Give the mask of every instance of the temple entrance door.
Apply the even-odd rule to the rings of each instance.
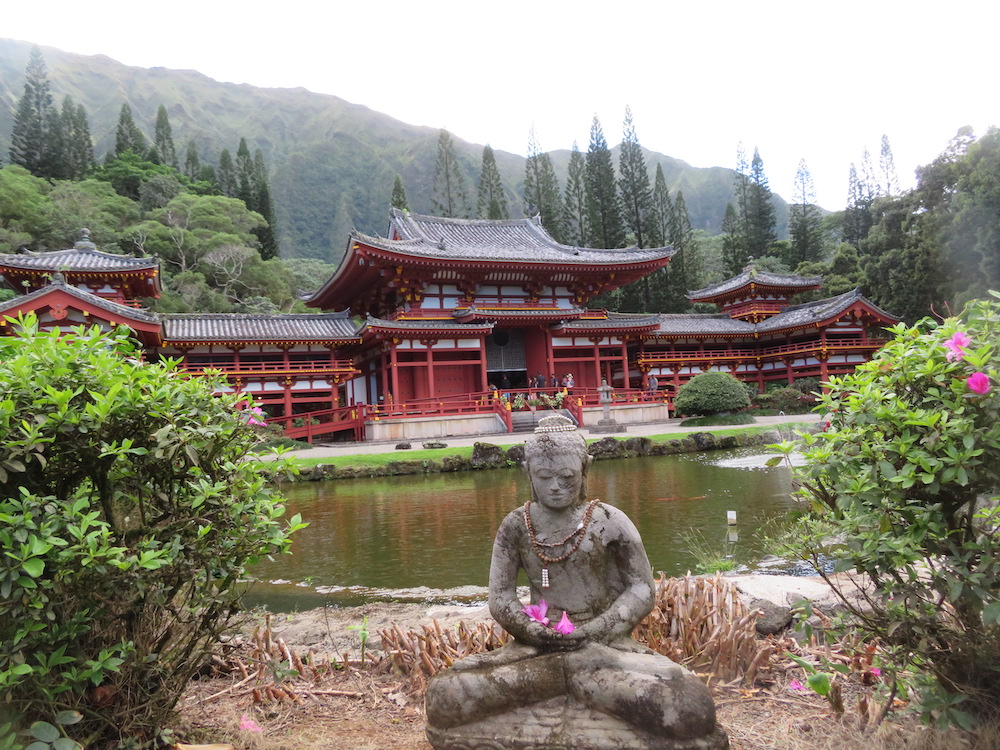
[[[516,329],[496,329],[486,340],[486,364],[488,381],[502,390],[506,388],[528,388],[528,379],[523,336],[521,331]]]

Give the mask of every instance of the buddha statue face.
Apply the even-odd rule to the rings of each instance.
[[[585,441],[571,422],[560,414],[540,419],[541,428],[525,444],[525,462],[531,483],[533,498],[547,509],[557,511],[575,506],[586,498],[587,490],[586,478],[591,459],[587,452]]]
[[[534,499],[547,509],[557,511],[572,507],[583,500],[586,494],[586,474],[583,461],[576,451],[568,450],[548,451],[528,463],[528,471]]]

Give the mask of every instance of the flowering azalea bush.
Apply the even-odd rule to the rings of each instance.
[[[16,712],[25,726],[75,711],[81,718],[65,731],[86,747],[146,746],[154,741],[191,676],[207,661],[238,607],[246,567],[260,556],[289,550],[289,534],[301,525],[297,517],[286,521],[273,478],[288,467],[256,464],[247,459],[260,438],[237,407],[238,395],[212,395],[224,383],[182,376],[174,362],[144,364],[128,334],[78,328],[70,332],[43,332],[32,317],[17,322],[17,335],[0,337],[0,705]]]
[[[897,326],[889,330],[895,337],[872,361],[858,367],[852,376],[832,378],[819,408],[831,416],[827,431],[804,436],[806,465],[799,470],[800,493],[809,503],[809,510],[795,534],[794,549],[805,558],[833,560],[836,571],[858,571],[870,584],[860,605],[848,597],[850,585],[842,578],[829,577],[833,587],[844,596],[861,628],[895,651],[899,666],[917,665],[934,679],[938,703],[925,695],[925,707],[948,706],[953,720],[1000,710],[1000,392],[1000,303],[993,299],[972,302],[961,316],[938,323],[926,319],[913,327]]]

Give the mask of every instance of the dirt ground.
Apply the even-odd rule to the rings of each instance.
[[[269,630],[263,627],[261,617],[249,620],[243,629],[244,648],[227,657],[229,665],[238,660],[241,666],[228,674],[206,675],[194,681],[180,703],[176,735],[185,744],[229,744],[241,750],[432,750],[424,735],[422,696],[408,678],[394,671],[381,649],[380,631],[397,622],[401,628],[417,630],[436,619],[442,627],[489,618],[485,608],[437,607],[406,604],[375,604],[357,608],[316,610],[298,615],[269,615]],[[787,663],[768,673],[753,687],[713,685],[719,721],[729,734],[732,750],[799,750],[803,747],[836,750],[978,750],[1000,747],[991,740],[957,733],[944,734],[925,729],[912,718],[894,715],[875,732],[859,730],[854,696],[847,692],[845,717],[835,717],[823,699],[807,689],[795,689],[792,678],[805,679]],[[296,659],[305,659],[308,680],[286,673],[285,666]],[[246,656],[245,643],[256,644],[256,655],[266,652],[292,657],[256,660]],[[363,665],[361,643],[365,623],[368,634]],[[336,661],[337,667],[321,668]]]

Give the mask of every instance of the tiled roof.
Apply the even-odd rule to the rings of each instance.
[[[634,247],[615,249],[596,249],[568,246],[557,242],[545,232],[537,219],[495,220],[442,218],[411,213],[393,209],[390,220],[390,231],[400,238],[393,240],[373,237],[356,233],[351,237],[373,247],[410,255],[447,260],[480,260],[551,264],[625,264],[656,261],[671,257],[675,252],[671,247],[640,249]]]
[[[162,314],[165,344],[174,341],[282,341],[355,339],[359,336],[357,327],[345,311],[341,313],[267,315],[261,314]]]
[[[692,300],[713,297],[730,292],[752,283],[769,286],[800,288],[810,288],[817,287],[822,284],[822,277],[804,277],[792,274],[782,275],[759,270],[751,264],[740,275],[696,291],[687,292],[687,298]]]
[[[860,289],[857,288],[844,294],[833,297],[790,307],[778,314],[764,320],[756,325],[759,332],[768,332],[780,329],[799,327],[836,316],[858,301],[862,301],[869,307],[889,320],[898,320],[897,318],[875,306],[862,295]]]
[[[151,257],[138,258],[99,251],[86,235],[71,248],[63,250],[41,252],[29,252],[18,254],[0,254],[0,266],[24,270],[77,272],[106,271],[126,271],[152,269],[158,268],[158,259]]]
[[[646,314],[631,314],[609,313],[608,318],[585,318],[565,322],[559,328],[568,332],[577,331],[616,329],[626,330],[636,328],[646,328],[657,325],[659,321],[659,316]]]
[[[755,325],[744,321],[730,318],[727,314],[719,314],[662,314],[658,316],[660,325],[656,333],[664,335],[725,335],[754,333]]]
[[[414,332],[435,330],[450,331],[461,333],[478,333],[492,330],[495,325],[491,322],[484,322],[467,324],[459,323],[449,320],[390,320],[368,316],[362,329],[367,328],[384,328],[405,331],[409,330]]]
[[[467,308],[456,309],[451,315],[455,318],[461,318],[470,317],[478,319],[499,318],[568,318],[577,318],[586,311],[582,308],[577,307],[571,308],[510,309],[501,307],[478,307],[473,305]]]
[[[725,314],[662,314],[658,316],[660,324],[656,333],[660,335],[719,335],[765,333],[808,326],[816,322],[836,317],[855,303],[861,301],[885,319],[896,321],[895,317],[881,310],[863,297],[859,288],[838,296],[793,306],[756,324],[732,318]]]
[[[160,318],[154,313],[120,304],[62,282],[53,282],[28,294],[18,296],[0,305],[0,315],[15,309],[58,290],[89,304],[104,310],[117,316],[145,323],[158,323]]]

